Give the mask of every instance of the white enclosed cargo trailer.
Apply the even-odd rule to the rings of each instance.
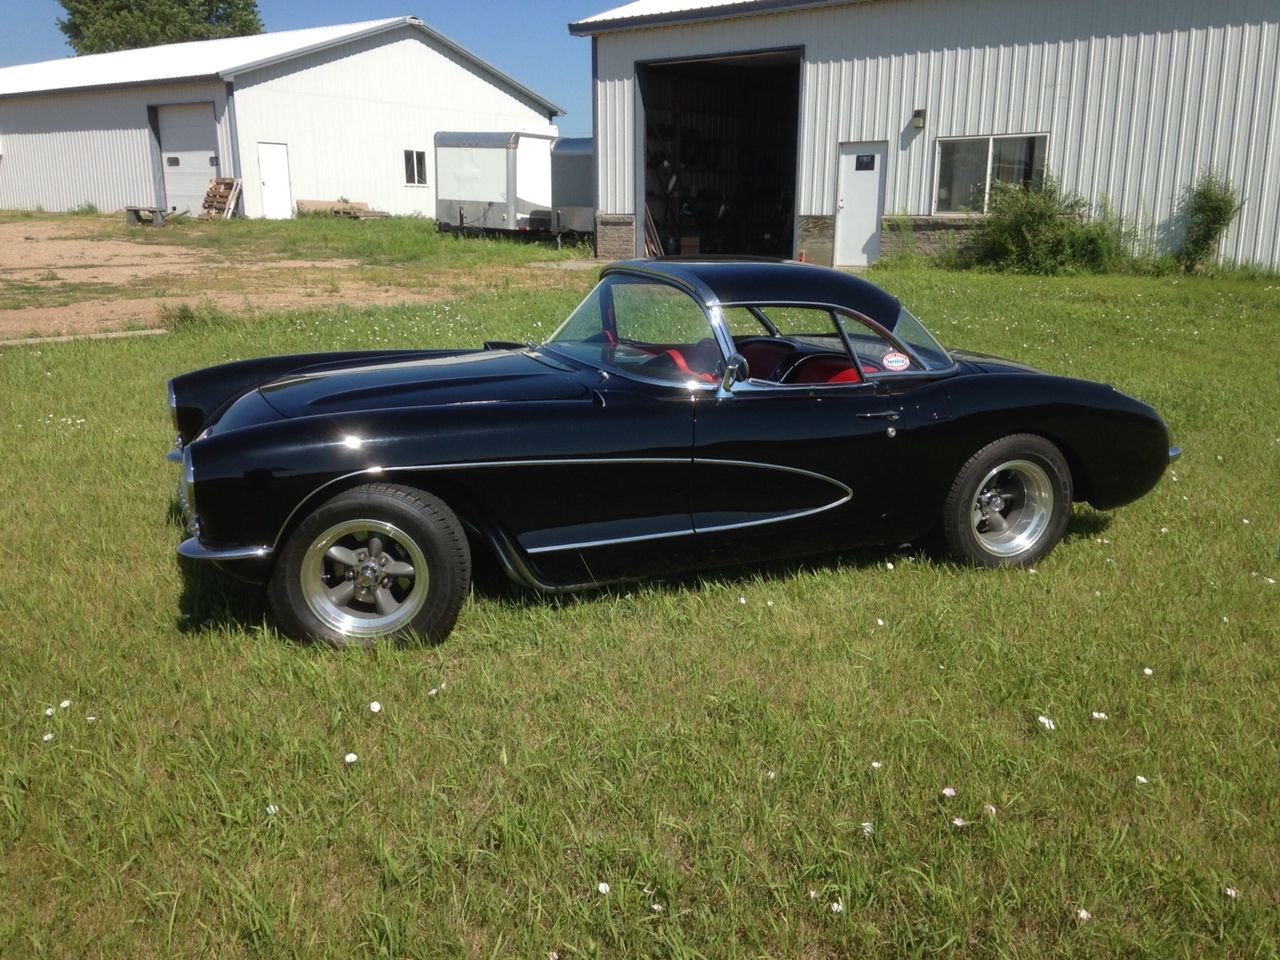
[[[551,149],[552,207],[554,214],[553,230],[558,234],[592,234],[595,228],[594,140],[589,138],[560,138],[554,141]]]
[[[551,170],[551,148],[556,133],[512,132],[438,132],[435,137],[436,183],[437,187],[436,220],[440,229],[533,232],[550,232],[553,228]]]

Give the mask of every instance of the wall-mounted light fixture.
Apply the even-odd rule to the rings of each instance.
[[[913,110],[912,118],[912,126],[917,129],[923,129],[925,125],[926,110],[922,108]]]

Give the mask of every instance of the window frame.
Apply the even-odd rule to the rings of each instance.
[[[939,137],[935,139],[934,173],[930,215],[944,217],[957,216],[986,215],[988,211],[992,184],[992,171],[994,159],[994,140],[1023,139],[1034,139],[1043,138],[1045,162],[1042,166],[1042,171],[1047,169],[1047,160],[1050,142],[1050,135],[1048,131],[1033,132]],[[942,211],[938,209],[938,195],[941,173],[941,152],[943,143],[971,142],[986,141],[987,146],[983,201],[981,211],[962,211],[948,210]]]
[[[403,153],[405,178],[404,182],[406,186],[428,186],[426,167],[426,151],[421,150],[405,149]],[[410,179],[411,175],[415,178]]]

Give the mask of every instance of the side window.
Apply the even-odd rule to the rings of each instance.
[[[771,333],[762,321],[750,310],[744,307],[724,307],[721,312],[726,328],[735,341],[739,338],[748,337],[767,336]]]
[[[784,339],[779,342],[788,346],[788,352],[780,358],[766,357],[761,365],[751,352],[745,352],[753,377],[787,385],[849,384],[861,381],[861,376],[849,354],[831,311],[823,308],[790,306],[767,306],[761,311]],[[772,365],[772,372],[766,375],[756,371],[768,365]]]

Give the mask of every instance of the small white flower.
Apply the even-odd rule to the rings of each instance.
[[[1236,899],[1238,896],[1238,890],[1231,886],[1226,886],[1224,890],[1225,895],[1232,899]]]
[[[872,769],[881,769],[883,764],[879,761],[872,761],[870,765]]]
[[[357,762],[358,758],[357,754],[353,752],[348,752],[344,757],[344,761],[348,766]]]
[[[42,737],[42,742],[49,742],[54,738],[54,734],[51,732],[46,732]]]
[[[1246,518],[1242,518],[1242,524],[1246,525],[1250,525],[1250,521]]]
[[[1273,578],[1268,576],[1263,578],[1267,584],[1274,585],[1277,581]]]
[[[59,703],[59,708],[64,710],[70,708],[72,701],[69,699],[64,699]]]
[[[874,826],[873,822],[868,821],[861,823],[861,830],[864,836],[871,837],[874,832]]]
[[[959,816],[953,818],[951,822],[955,827],[960,828],[966,827],[970,823]]]
[[[598,892],[603,895],[607,895],[610,891],[610,887],[607,882],[601,881],[597,887]]]
[[[1222,621],[1225,625],[1225,623],[1229,623],[1229,619],[1226,615],[1222,616]]]
[[[47,718],[53,716],[55,712],[55,708],[49,707],[45,709],[44,714]]]
[[[738,601],[740,604],[744,605],[746,604],[746,600],[745,596],[739,596]]]
[[[1108,715],[1104,712],[1100,711],[1092,711],[1091,716],[1094,720],[1105,721],[1109,719]]]
[[[879,626],[883,626],[885,625],[885,621],[881,618],[877,618],[876,621],[876,625]]]
[[[1143,674],[1149,677],[1153,675],[1153,669],[1149,667],[1145,667],[1143,670]]]
[[[447,686],[447,685],[446,681],[442,680],[439,686],[439,689],[444,690]]]
[[[941,789],[941,795],[948,798],[952,798],[956,796],[956,791],[952,786],[947,786]]]
[[[1149,783],[1148,778],[1140,774],[1136,776],[1136,783],[1145,785]]]
[[[377,714],[382,711],[382,706],[379,701],[375,701],[370,702],[368,706],[371,713]]]
[[[273,816],[278,813],[278,806],[274,804],[268,804],[266,807],[266,814]]]
[[[767,606],[769,607],[773,607],[774,605],[774,601],[770,600],[767,601]]]
[[[1037,719],[1040,724],[1048,730],[1052,731],[1056,729],[1056,724],[1052,719],[1044,715],[1040,715]]]
[[[655,913],[660,913],[664,911],[663,905],[659,903],[652,903],[651,906],[651,911]]]
[[[817,891],[813,889],[808,890],[808,895],[810,899],[816,899],[818,895]]]
[[[766,778],[771,781],[775,780],[777,775],[775,770],[768,770],[766,776]]]
[[[1169,532],[1169,528],[1165,527],[1161,527],[1160,529],[1160,533],[1163,534],[1168,534]]]
[[[891,562],[886,562],[886,568],[891,571],[895,569],[894,564]]]
[[[433,697],[438,694],[438,688],[433,688],[428,691],[428,696]]]
[[[998,809],[992,804],[984,804],[984,812],[989,816],[993,818],[998,817]]]
[[[830,909],[833,914],[839,914],[843,912],[843,905],[841,901],[837,900],[830,903]]]
[[[1035,568],[1028,568],[1027,572],[1031,575],[1038,575],[1038,570]]]
[[[1076,915],[1079,922],[1089,922],[1092,918],[1091,913],[1086,909],[1080,908]]]
[[[98,719],[96,715],[87,715],[85,718],[87,722],[93,723]]]

